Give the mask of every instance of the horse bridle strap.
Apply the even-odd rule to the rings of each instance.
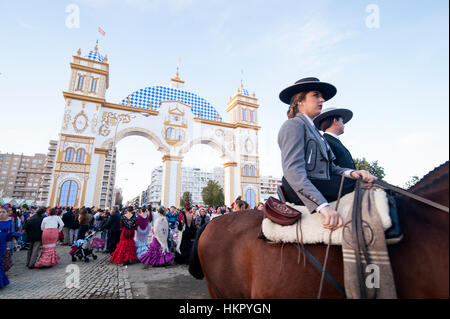
[[[372,183],[378,185],[384,188],[390,189],[401,194],[409,197],[424,203],[448,213],[449,213],[449,207],[440,204],[422,197],[395,186],[385,182],[378,180],[376,180]]]

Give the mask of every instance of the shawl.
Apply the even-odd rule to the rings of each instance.
[[[143,216],[139,215],[137,217],[137,224],[140,229],[145,230],[149,224],[149,215],[146,215],[148,216],[144,218]]]
[[[162,218],[158,218],[155,223],[154,228],[154,235],[158,241],[161,246],[162,251],[163,253],[169,251],[168,248],[167,242],[168,234],[168,222],[167,220],[163,215]]]

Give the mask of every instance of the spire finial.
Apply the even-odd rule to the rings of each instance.
[[[98,40],[96,40],[96,44],[94,48],[95,51],[98,51]]]
[[[241,90],[243,87],[243,75],[244,71],[245,70],[241,69],[241,82],[240,86]]]

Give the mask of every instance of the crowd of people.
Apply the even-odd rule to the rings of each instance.
[[[51,267],[57,265],[60,259],[56,249],[57,245],[71,246],[72,250],[80,243],[91,237],[90,248],[102,253],[111,254],[110,261],[114,263],[123,265],[140,262],[145,268],[188,263],[190,252],[198,230],[215,218],[232,212],[251,208],[246,202],[239,198],[229,207],[225,206],[202,206],[187,204],[181,208],[161,206],[157,207],[145,206],[138,208],[129,206],[120,210],[118,205],[111,210],[107,209],[61,207],[16,207],[8,204],[0,206],[0,289],[10,284],[7,275],[8,270],[13,266],[12,256],[14,251],[27,250],[26,266],[30,269]],[[263,204],[259,203],[255,209],[263,210]]]

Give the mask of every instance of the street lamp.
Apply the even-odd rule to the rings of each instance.
[[[111,162],[109,170],[108,179],[107,190],[105,207],[107,204],[109,200],[110,191],[111,175],[113,160],[116,152],[115,149],[116,140],[118,127],[120,123],[122,123],[124,118],[129,115],[139,114],[145,116],[143,117],[147,117],[151,115],[150,114],[145,112],[129,112],[118,118],[115,130],[113,141],[111,158]],[[110,206],[113,201],[111,197]],[[129,162],[133,164],[134,166],[134,162]]]

